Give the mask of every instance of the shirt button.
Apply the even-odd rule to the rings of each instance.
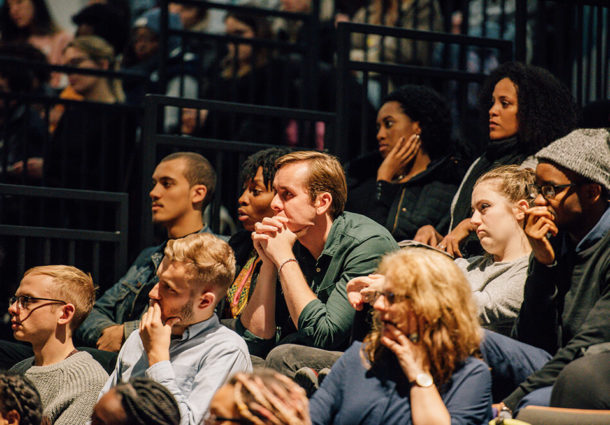
[[[319,273],[321,270],[318,266],[316,269],[316,273],[317,271]]]

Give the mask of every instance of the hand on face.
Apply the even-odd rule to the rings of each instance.
[[[373,301],[375,292],[383,288],[384,276],[379,274],[371,274],[367,276],[361,276],[351,279],[346,285],[348,300],[354,309],[360,311],[364,308],[364,303],[370,303]]]
[[[255,224],[255,230],[252,235],[253,242],[256,249],[263,262],[270,261],[274,263],[276,267],[280,266],[282,262],[294,256],[292,249],[297,238],[296,234],[287,228],[288,218],[281,216],[275,216],[273,217],[266,217],[260,222]]]
[[[536,206],[526,210],[526,218],[524,222],[524,231],[531,245],[536,259],[541,263],[547,265],[551,265],[555,260],[555,255],[554,250],[547,235],[556,236],[558,232],[558,228],[555,222],[555,217],[547,207],[543,206]]]
[[[398,141],[390,150],[380,166],[377,173],[377,180],[391,181],[401,174],[414,159],[421,148],[421,141],[418,134],[413,134],[407,138],[401,136]]]
[[[418,374],[423,373],[429,373],[430,368],[426,350],[420,340],[423,329],[423,322],[417,320],[414,313],[410,310],[408,318],[409,324],[409,329],[415,329],[418,331],[412,333],[408,336],[391,324],[384,324],[383,333],[381,339],[381,343],[393,352],[397,358],[402,369],[410,382],[415,380]]]
[[[172,326],[182,320],[178,317],[170,317],[163,323],[161,316],[161,309],[158,302],[152,301],[149,308],[142,317],[139,328],[141,339],[149,360],[149,366],[161,361],[169,360],[169,349],[171,338]]]

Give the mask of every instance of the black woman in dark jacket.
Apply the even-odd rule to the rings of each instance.
[[[569,90],[547,70],[538,67],[517,62],[509,62],[500,66],[492,72],[483,84],[480,97],[480,109],[488,112],[485,121],[489,129],[489,143],[484,153],[472,163],[466,174],[452,203],[450,233],[446,234],[442,229],[434,229],[434,224],[430,223],[419,230],[415,240],[435,246],[455,256],[462,256],[462,251],[467,244],[465,254],[472,254],[476,249],[468,241],[476,238],[472,236],[473,229],[470,222],[471,210],[471,194],[475,181],[485,172],[502,165],[519,164],[523,167],[535,168],[534,154],[551,142],[566,135],[577,125],[577,108]]]
[[[427,223],[433,223],[440,228],[448,229],[450,203],[461,176],[454,161],[450,156],[453,146],[450,136],[451,120],[446,102],[438,93],[424,86],[406,85],[387,95],[377,115],[377,138],[379,145],[378,151],[353,161],[348,167],[349,192],[347,209],[367,215],[386,227],[398,241],[413,238],[418,228]]]

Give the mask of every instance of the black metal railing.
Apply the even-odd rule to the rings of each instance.
[[[130,105],[71,100],[43,94],[0,92],[0,115],[0,137],[3,142],[0,151],[0,182],[30,184],[89,190],[127,191],[136,155],[138,127],[143,109]],[[111,79],[141,80],[146,77],[133,73],[52,65],[7,57],[0,57],[0,67],[7,69],[26,66],[50,71],[99,76]],[[38,169],[28,170],[29,158]],[[23,167],[15,167],[16,163],[22,163]]]
[[[517,17],[516,25],[517,31],[515,42],[517,59],[523,60],[531,58],[532,63],[548,69],[570,88],[577,102],[583,106],[593,101],[610,99],[610,65],[609,61],[610,51],[610,5],[607,1],[599,0],[566,1],[550,0],[538,0],[535,15],[535,26],[533,30],[524,24],[524,19]],[[526,0],[516,0],[522,11],[526,6]]]
[[[58,264],[74,265],[92,274],[95,283],[103,290],[115,282],[126,269],[128,257],[128,195],[124,193],[63,189],[22,185],[0,184],[0,253],[1,285],[3,298],[13,293],[23,274],[28,268],[39,265]],[[83,215],[94,211],[103,211],[106,217],[106,226],[105,230],[62,225],[62,218],[57,216],[61,208],[69,215],[71,210]]]
[[[479,85],[485,78],[485,73],[469,71],[457,58],[472,50],[482,55],[493,52],[501,62],[512,59],[512,45],[509,41],[434,32],[407,30],[401,28],[349,23],[341,23],[338,27],[338,43],[337,136],[334,153],[347,161],[376,148],[376,141],[371,134],[375,119],[374,115],[366,115],[364,109],[361,116],[355,120],[349,114],[350,97],[359,96],[363,102],[368,97],[377,108],[382,97],[392,90],[405,83],[428,85],[437,90],[451,103],[454,116],[454,123],[460,123],[454,134],[468,140],[474,150],[480,149],[480,145],[483,141],[482,135],[470,134],[464,127],[464,122],[472,120],[476,102],[471,93],[476,93]],[[454,55],[454,60],[438,60],[436,66],[420,66],[392,63],[385,63],[351,60],[349,54],[353,34],[373,35],[434,44],[434,51],[444,59]],[[354,72],[361,81],[361,89],[359,93],[353,93],[345,83]],[[348,137],[350,127],[355,125],[360,127],[360,139],[356,141]]]
[[[200,137],[164,133],[160,118],[164,109],[170,107],[200,111],[205,109],[209,114],[216,113],[238,114],[241,118],[262,122],[269,118],[276,125],[289,125],[300,137],[299,142],[293,145],[294,149],[317,148],[326,149],[334,140],[335,114],[316,111],[252,105],[228,102],[174,98],[149,94],[146,98],[146,120],[143,127],[143,138],[141,162],[141,178],[143,182],[149,181],[157,162],[165,155],[178,150],[194,151],[202,154],[214,165],[218,178],[214,198],[211,204],[212,211],[210,225],[215,232],[220,231],[220,204],[224,205],[231,211],[235,210],[236,201],[242,186],[239,181],[239,167],[247,155],[265,148],[286,144],[276,139],[253,138],[240,141],[228,138]],[[147,246],[153,243],[154,233],[151,221],[150,199],[143,194],[140,202],[142,214],[140,218],[140,246]],[[324,142],[317,146],[312,140],[320,141],[322,137]],[[323,133],[315,132],[323,126]]]
[[[398,8],[395,22],[389,22],[387,17],[391,15],[385,2],[380,3],[386,7],[381,14],[387,18],[381,22],[374,21],[369,5],[354,13],[358,23],[380,24],[408,29],[435,29],[431,19],[439,10],[442,17],[442,32],[508,40],[514,43],[514,60],[535,64],[547,69],[569,87],[580,105],[585,105],[593,101],[610,98],[609,78],[610,72],[608,58],[610,50],[610,33],[609,28],[610,4],[603,0],[540,0],[536,1],[518,0],[450,0],[439,2],[423,0],[416,0]],[[386,52],[384,60],[402,62]],[[482,65],[479,71],[488,72],[490,67]],[[467,60],[465,56],[460,56],[461,61]]]
[[[270,30],[265,38],[260,34],[250,38],[226,34],[215,34],[185,30],[170,29],[169,24],[168,1],[160,1],[161,17],[160,57],[166,59],[161,61],[159,68],[160,86],[166,88],[160,92],[168,94],[168,84],[173,80],[179,89],[171,95],[184,97],[184,80],[188,73],[185,66],[186,58],[196,56],[194,69],[200,74],[191,76],[197,78],[198,88],[196,97],[190,92],[188,97],[195,97],[246,103],[253,103],[275,106],[315,109],[319,108],[317,91],[310,88],[317,86],[319,69],[318,39],[319,23],[319,0],[313,0],[311,13],[294,13],[248,6],[226,4],[199,0],[180,0],[176,3],[202,7],[261,18],[271,23],[271,19],[288,21],[290,28],[298,28],[300,36],[295,40],[273,38]],[[246,76],[236,76],[228,63],[235,63],[240,48],[253,50],[250,59],[252,71]],[[172,59],[169,49],[170,41],[174,36],[180,39],[179,57]],[[235,46],[232,57],[227,49],[229,45]],[[263,91],[259,86],[269,80]],[[299,83],[294,87],[295,79]],[[170,65],[175,71],[170,72]],[[178,63],[170,63],[176,59]]]

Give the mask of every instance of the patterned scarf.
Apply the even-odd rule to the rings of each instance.
[[[227,292],[227,298],[229,305],[231,314],[233,318],[237,317],[241,312],[247,303],[250,291],[252,276],[257,264],[261,261],[255,249],[253,250],[248,260]]]

